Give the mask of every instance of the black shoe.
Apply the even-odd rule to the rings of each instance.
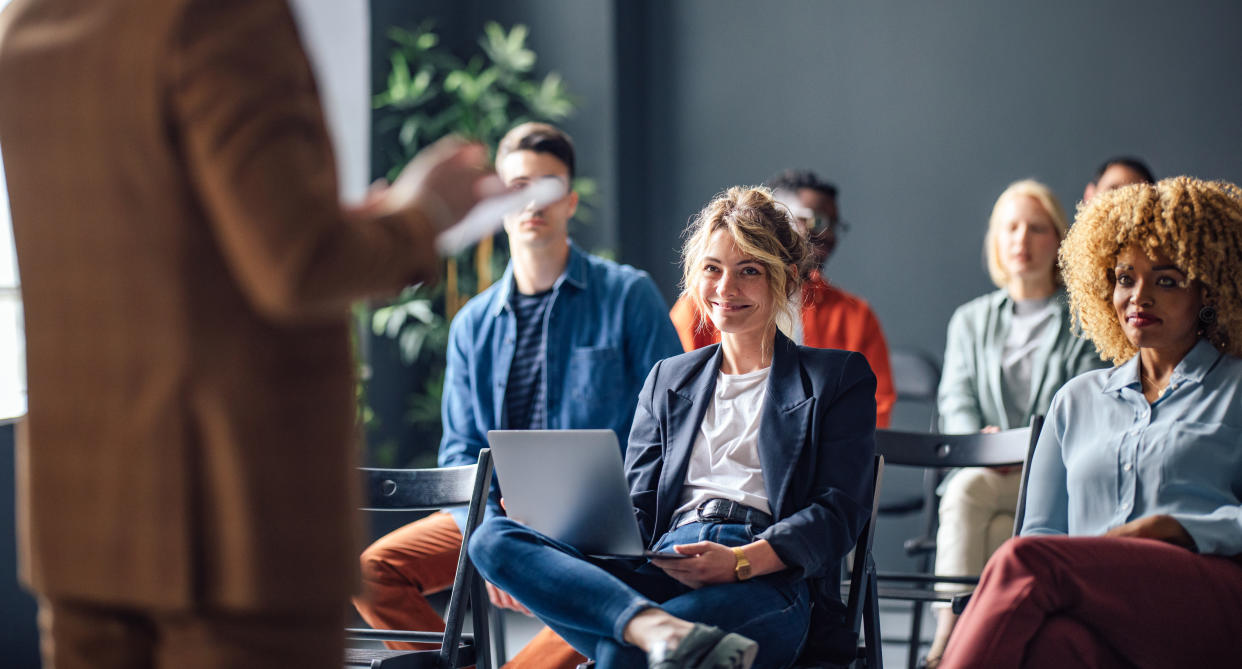
[[[696,623],[694,627],[671,651],[649,654],[648,659],[650,669],[750,669],[758,650],[758,643],[738,634],[725,632],[715,627]]]

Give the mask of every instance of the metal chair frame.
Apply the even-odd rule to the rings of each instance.
[[[347,651],[346,664],[351,667],[364,666],[374,669],[451,669],[473,665],[483,669],[491,669],[491,633],[489,615],[490,604],[483,581],[469,559],[465,544],[482,521],[493,472],[493,465],[489,448],[480,450],[477,465],[421,469],[384,469],[362,468],[367,511],[404,511],[437,510],[453,506],[468,506],[467,521],[463,531],[463,542],[445,616],[445,632],[346,629],[348,639],[440,643],[440,649],[404,651],[351,649]],[[463,634],[466,608],[470,602],[474,634]],[[502,645],[497,651],[502,662],[504,654]]]
[[[1035,416],[1028,427],[993,433],[948,434],[877,430],[877,453],[883,454],[889,464],[926,468],[924,480],[931,500],[935,500],[935,488],[943,469],[955,467],[1004,466],[1022,465],[1018,507],[1015,511],[1014,535],[1020,530],[1025,508],[1025,494],[1029,457],[1035,446],[1043,421],[1043,416]],[[915,669],[921,644],[923,604],[933,602],[949,602],[955,613],[961,613],[969,599],[969,593],[954,594],[936,591],[933,586],[939,583],[977,585],[978,577],[956,577],[925,573],[878,572],[878,581],[909,584],[899,587],[879,587],[879,598],[913,602],[907,668]],[[931,569],[931,554],[935,551],[936,504],[928,504],[924,507],[926,535],[906,541],[906,551],[912,554],[921,553],[925,555],[924,570]]]

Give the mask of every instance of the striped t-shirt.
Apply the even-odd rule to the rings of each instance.
[[[514,312],[516,339],[512,364],[509,373],[505,402],[508,429],[542,429],[546,427],[546,390],[543,381],[546,353],[544,341],[544,324],[546,311],[551,301],[552,290],[530,295],[513,292],[510,304]]]

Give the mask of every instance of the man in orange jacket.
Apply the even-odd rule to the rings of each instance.
[[[836,187],[807,170],[787,170],[768,182],[778,198],[789,206],[799,228],[814,248],[817,269],[812,271],[803,286],[803,305],[800,331],[792,334],[799,343],[809,346],[857,351],[866,357],[876,377],[877,427],[888,427],[896,394],[892,379],[887,345],[878,320],[866,301],[828,283],[819,269],[834,250],[839,236],[848,227],[839,217]],[[719,331],[703,317],[688,298],[683,295],[672,308],[670,315],[684,348],[689,351],[720,341]]]

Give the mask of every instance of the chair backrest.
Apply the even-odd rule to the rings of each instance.
[[[874,565],[872,554],[882,481],[885,458],[882,454],[876,454],[874,461],[873,495],[870,515],[855,547],[853,564],[851,570],[850,587],[846,604],[846,623],[856,639],[863,619],[863,607],[870,583],[874,576]]]
[[[1032,418],[1030,429],[1031,433],[1029,441],[1027,454],[1023,464],[1017,507],[1015,513],[1015,520],[1013,535],[1019,536],[1024,519],[1026,507],[1026,500],[1030,470],[1030,466],[1044,421],[1044,416],[1037,415]]]
[[[364,476],[364,488],[365,510],[374,511],[395,511],[431,510],[454,506],[464,506],[470,503],[475,487],[477,468],[474,464],[454,467],[421,469],[391,469],[359,468]]]
[[[445,616],[445,626],[437,666],[457,667],[467,604],[473,599],[473,638],[476,666],[485,669],[490,667],[490,638],[487,616],[488,599],[484,587],[464,547],[482,521],[493,475],[493,464],[489,449],[485,448],[479,452],[477,465],[422,469],[387,469],[359,468],[364,476],[365,509],[394,511],[435,510],[455,506],[468,505],[466,524],[462,529],[463,542]],[[368,630],[347,630],[353,637],[398,640],[425,640],[416,638],[400,639],[391,636],[398,633],[376,630],[372,636]]]
[[[891,371],[898,399],[928,402],[936,401],[941,372],[940,367],[932,356],[921,350],[894,348],[889,353]]]
[[[896,392],[899,408],[912,403],[926,407],[929,413],[928,429],[935,430],[938,424],[938,407],[937,396],[941,373],[939,365],[934,357],[922,350],[895,348],[889,351],[890,367]]]
[[[959,467],[1019,465],[1024,462],[1032,439],[1030,426],[993,433],[945,434],[937,433],[922,433],[880,429],[876,429],[876,452],[884,456],[887,464],[920,467]]]

